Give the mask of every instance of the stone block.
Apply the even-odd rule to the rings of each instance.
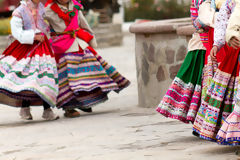
[[[155,53],[155,47],[151,42],[148,52],[148,59],[150,62],[154,62],[155,61],[154,57]]]
[[[148,71],[149,69],[149,65],[146,59],[146,58],[143,57],[142,62],[142,72],[141,76],[142,74],[142,79],[144,83],[144,85],[148,85],[147,84],[149,81],[149,75]]]
[[[150,62],[154,62],[155,48],[155,46],[151,43],[149,47],[148,44],[145,42],[142,43],[143,49],[143,50],[145,54]]]
[[[178,65],[171,66],[169,70],[171,80],[172,79],[173,80],[176,76],[182,64],[176,64]]]
[[[143,48],[146,55],[148,52],[148,44],[145,42],[143,42],[142,46],[143,44]]]
[[[163,48],[159,47],[156,52],[155,57],[155,62],[157,65],[162,64],[167,64],[167,57],[165,53],[165,48]]]
[[[181,45],[178,50],[177,52],[176,59],[178,61],[180,61],[184,60],[187,53],[187,48],[183,45]]]
[[[172,49],[168,47],[167,47],[165,51],[166,56],[167,64],[173,64],[174,63],[175,55],[175,51]]]
[[[156,77],[159,83],[160,82],[166,80],[166,77],[164,71],[163,66],[159,66],[158,69],[156,76]]]

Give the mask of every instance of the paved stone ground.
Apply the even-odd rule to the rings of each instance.
[[[119,95],[114,93],[110,94],[110,100],[105,103],[99,105],[94,108],[94,113],[90,114],[82,113],[81,117],[73,119],[67,119],[62,116],[62,110],[55,110],[62,118],[56,121],[46,122],[41,119],[42,108],[38,107],[32,108],[32,113],[34,117],[34,121],[25,122],[20,120],[18,114],[18,109],[8,107],[1,104],[0,111],[0,160],[201,160],[205,159],[218,160],[233,160],[237,159],[235,152],[240,149],[239,147],[220,146],[214,143],[207,142],[191,135],[191,125],[183,124],[177,121],[165,118],[156,113],[153,108],[147,109],[137,107],[137,88],[135,70],[134,36],[126,36],[124,40],[124,46],[104,49],[98,49],[99,53],[110,63],[116,67],[120,72],[132,81],[132,85],[121,93]]]

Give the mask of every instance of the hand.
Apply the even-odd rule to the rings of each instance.
[[[218,50],[217,46],[213,46],[213,47],[210,52],[211,59],[216,62],[217,62],[217,58],[216,57]]]
[[[232,48],[236,49],[240,48],[240,40],[236,37],[235,36],[231,38],[229,42],[229,46],[234,47]]]
[[[34,38],[34,40],[41,42],[43,42],[45,39],[43,35],[37,34],[36,34]]]

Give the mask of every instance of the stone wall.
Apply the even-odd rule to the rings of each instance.
[[[190,24],[190,18],[185,18],[183,19],[179,19],[159,21],[140,24],[133,24],[130,28],[130,32],[135,33],[136,37],[136,47],[135,51],[136,56],[137,74],[138,86],[139,106],[144,107],[156,107],[164,95],[172,81],[176,75],[187,53],[187,45],[192,33],[194,32],[193,28]]]

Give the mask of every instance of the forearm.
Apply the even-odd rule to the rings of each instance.
[[[31,29],[29,30],[23,30],[23,23],[21,18],[14,16],[13,16],[10,23],[11,23],[11,30],[13,37],[19,41],[20,43],[25,44],[33,44],[34,41],[35,31]]]
[[[214,33],[214,43],[213,45],[218,47],[218,49],[222,48],[225,44],[226,28],[227,30],[228,21],[230,17],[231,13],[231,9],[227,6],[227,1],[221,8],[216,18]]]

